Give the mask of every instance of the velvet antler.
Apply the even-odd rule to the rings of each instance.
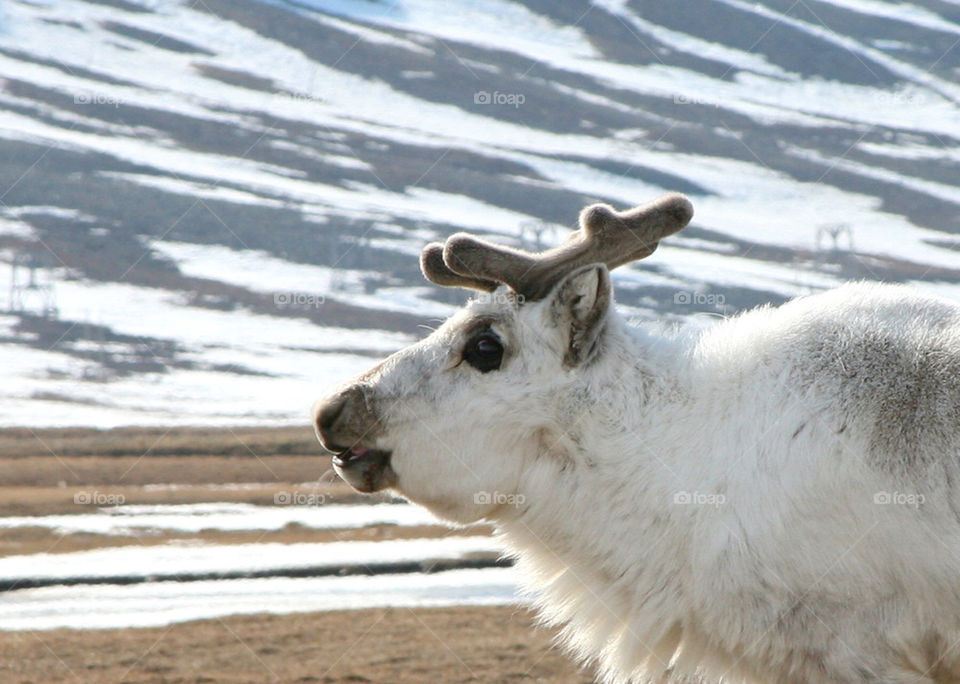
[[[680,230],[688,224],[693,214],[692,204],[685,196],[675,193],[626,211],[618,212],[608,205],[597,204],[586,207],[580,214],[580,228],[562,245],[540,253],[531,253],[491,243],[465,233],[458,233],[449,237],[444,245],[434,242],[425,248],[421,256],[421,268],[426,278],[437,284],[492,291],[502,282],[529,300],[542,299],[565,274],[581,266],[594,263],[604,263],[611,269],[652,254],[661,239]]]
[[[460,274],[450,269],[444,262],[444,243],[430,243],[422,250],[420,260],[421,270],[425,277],[432,282],[444,286],[456,286],[490,292],[496,289],[500,283],[492,280]]]

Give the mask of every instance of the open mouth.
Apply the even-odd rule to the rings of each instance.
[[[367,457],[371,454],[371,450],[360,445],[356,445],[348,448],[338,447],[334,447],[336,453],[333,458],[334,463],[341,467],[347,467],[353,462]]]
[[[338,453],[332,459],[333,466],[338,475],[356,490],[366,493],[377,491],[393,485],[396,481],[396,476],[390,465],[391,451],[371,449],[358,444],[348,448],[337,448]]]

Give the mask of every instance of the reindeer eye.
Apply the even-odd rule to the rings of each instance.
[[[463,360],[482,373],[486,373],[500,368],[503,354],[503,346],[499,338],[493,331],[486,329],[473,336],[467,343],[463,351]]]

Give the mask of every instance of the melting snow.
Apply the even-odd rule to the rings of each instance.
[[[43,630],[60,628],[91,629],[158,626],[191,620],[238,614],[271,613],[276,614],[383,607],[437,607],[459,605],[500,605],[518,602],[517,592],[518,576],[513,568],[493,568],[481,570],[468,569],[429,574],[328,577],[300,579],[276,578],[216,581],[147,583],[128,586],[98,585],[79,587],[52,587],[5,593],[0,601],[0,630]]]
[[[42,527],[54,530],[56,534],[88,533],[110,535],[126,535],[165,531],[194,533],[203,530],[237,531],[246,530],[276,530],[292,524],[315,529],[348,529],[379,525],[420,526],[439,525],[440,521],[423,508],[407,504],[370,504],[364,505],[322,504],[322,495],[299,492],[289,493],[290,501],[315,498],[317,505],[278,505],[272,507],[238,503],[214,503],[171,505],[127,505],[101,509],[92,514],[0,517],[0,528]]]
[[[0,580],[13,581],[22,578],[62,580],[79,577],[106,578],[119,576],[152,577],[207,573],[263,572],[272,570],[353,565],[371,565],[428,559],[458,559],[474,553],[497,554],[502,551],[489,536],[455,537],[440,538],[283,544],[279,543],[260,543],[221,545],[173,544],[111,548],[58,554],[44,553],[0,558]]]

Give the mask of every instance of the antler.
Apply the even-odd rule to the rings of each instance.
[[[478,277],[473,277],[455,272],[446,265],[444,259],[444,243],[430,243],[422,250],[420,260],[421,270],[425,277],[432,282],[444,286],[455,286],[491,292],[499,286],[498,282]]]
[[[581,266],[594,263],[604,263],[611,269],[652,254],[661,239],[680,230],[688,224],[693,214],[692,204],[683,194],[673,193],[625,212],[617,212],[607,204],[596,204],[586,207],[580,214],[580,229],[574,232],[563,245],[535,254],[491,243],[464,233],[458,233],[449,237],[444,245],[432,243],[423,250],[421,257],[421,270],[427,279],[437,284],[492,291],[502,282],[529,300],[542,299],[565,274]]]

